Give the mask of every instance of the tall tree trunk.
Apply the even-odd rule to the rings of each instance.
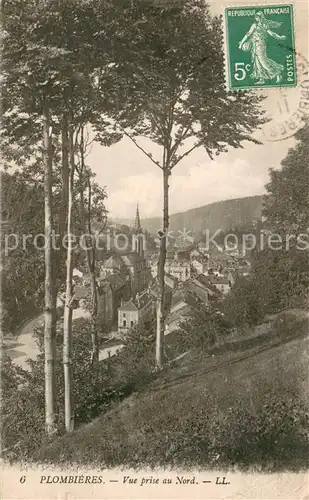
[[[67,115],[65,112],[63,115],[61,130],[62,157],[62,167],[61,172],[62,180],[61,201],[60,208],[59,225],[59,229],[60,239],[62,240],[63,236],[64,236],[67,218],[68,203],[69,181],[69,148],[68,125],[68,120]],[[61,251],[63,250],[63,246],[61,244]]]
[[[85,250],[89,277],[90,281],[91,297],[91,315],[92,321],[91,340],[92,348],[90,362],[93,367],[98,363],[99,357],[99,349],[97,331],[98,300],[97,295],[97,287],[95,271],[95,249],[91,245],[89,241],[86,242]],[[85,217],[84,200],[83,191],[81,188],[80,197],[80,206],[81,220],[85,222]],[[92,234],[88,232],[88,224],[86,219],[85,230],[86,228],[86,234]]]
[[[63,355],[64,374],[65,408],[65,427],[67,432],[72,432],[74,428],[74,420],[72,391],[72,311],[73,313],[72,307],[73,295],[72,291],[73,285],[73,266],[72,223],[73,193],[74,171],[75,167],[74,162],[74,157],[73,134],[72,127],[70,127],[69,136],[70,158],[70,170],[68,192],[67,236],[68,234],[66,273],[66,292],[64,316],[64,332]]]
[[[85,249],[88,271],[90,282],[92,307],[91,308],[92,327],[91,332],[91,340],[92,348],[90,362],[93,367],[98,366],[99,356],[99,345],[97,331],[98,299],[98,295],[95,270],[95,266],[96,258],[94,245],[91,239],[92,232],[91,223],[91,198],[92,198],[90,177],[85,170],[84,152],[84,131],[83,127],[81,131],[80,148],[80,156],[81,160],[80,173],[80,211],[81,219],[84,224],[84,230],[89,236],[88,241],[84,242],[86,243]],[[87,211],[85,211],[84,200],[84,181],[86,175],[88,175],[87,180],[88,196],[87,205]]]
[[[90,362],[93,367],[97,367],[99,359],[99,348],[97,328],[98,328],[97,322],[98,308],[97,291],[97,287],[95,273],[92,271],[90,274],[90,282],[92,298],[92,324],[91,339],[92,347],[91,358]]]
[[[63,272],[66,253],[63,241],[65,235],[66,227],[68,203],[69,175],[69,152],[68,129],[68,122],[67,113],[64,111],[61,127],[61,143],[62,147],[61,170],[62,184],[58,226],[59,242],[56,240],[56,256],[54,260],[54,280],[55,284],[54,289],[54,299],[56,311],[57,311],[58,283],[58,278],[62,284],[63,283],[64,277]],[[67,109],[67,102],[64,100],[64,109]],[[57,322],[57,316],[54,321]]]
[[[96,257],[95,252],[95,248],[93,243],[91,240],[91,247],[87,249],[87,260],[90,278],[90,282],[92,298],[92,323],[91,340],[92,346],[91,361],[91,365],[97,368],[99,359],[99,346],[97,329],[98,301],[98,295],[96,279],[95,268]],[[91,196],[92,198],[90,177],[88,175],[88,207],[87,212],[88,228],[88,232],[91,236],[92,233],[91,228]]]
[[[165,269],[166,255],[167,235],[169,223],[168,191],[169,189],[168,181],[169,177],[169,168],[165,165],[163,169],[163,234],[160,240],[160,249],[158,270],[159,294],[157,301],[156,321],[157,325],[156,332],[156,363],[158,368],[161,369],[164,364],[164,343],[165,321],[165,312],[164,308],[165,302]]]
[[[45,324],[44,329],[45,373],[45,428],[48,435],[51,435],[57,431],[55,415],[56,403],[55,378],[56,344],[56,312],[54,296],[55,285],[54,280],[55,276],[54,271],[54,253],[52,245],[53,216],[52,199],[52,143],[50,127],[49,100],[45,97],[43,107],[43,119],[44,123],[43,127],[44,155],[44,194],[45,216],[45,310],[44,314]]]

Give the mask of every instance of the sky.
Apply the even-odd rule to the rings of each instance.
[[[203,148],[196,149],[176,166],[170,181],[170,213],[180,212],[216,201],[227,199],[264,194],[270,168],[280,168],[280,163],[295,142],[292,136],[279,141],[269,140],[269,124],[264,127],[264,135],[260,132],[255,136],[263,141],[263,145],[255,145],[249,142],[243,144],[243,149],[232,149],[227,153],[222,154],[214,160],[210,160]],[[88,158],[88,163],[96,174],[99,184],[106,187],[108,195],[107,206],[112,218],[134,218],[137,202],[143,219],[162,215],[162,171],[155,165],[127,138],[123,138],[120,142],[108,148],[94,142]],[[288,119],[292,112],[297,109],[300,97],[299,85],[297,88],[281,89],[263,89],[267,97],[263,105],[272,121],[271,123],[278,128],[284,119]],[[296,49],[303,55],[308,58],[308,3],[302,0],[294,0]],[[232,1],[210,1],[210,9],[215,14],[223,13],[224,5],[253,5],[260,2],[244,2],[240,0],[236,3]],[[140,139],[139,143],[156,158],[159,148],[146,139]],[[282,104],[284,100],[289,104],[289,113],[282,111]],[[279,2],[268,1],[268,5],[274,5]]]

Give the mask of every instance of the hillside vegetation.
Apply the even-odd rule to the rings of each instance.
[[[237,352],[225,350],[224,354],[215,356],[209,355],[184,359],[179,366],[162,375],[144,390],[131,396],[117,407],[71,435],[54,441],[50,446],[41,450],[37,458],[46,462],[87,464],[109,467],[119,466],[136,468],[145,466],[228,468],[271,470],[299,470],[308,466],[308,376],[307,372],[308,356],[308,337],[301,336],[287,341],[276,336],[270,337],[264,345]]]

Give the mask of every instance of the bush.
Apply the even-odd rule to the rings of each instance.
[[[181,348],[182,353],[190,349],[195,349],[201,352],[209,349],[220,344],[222,341],[230,335],[230,331],[231,325],[225,315],[222,314],[218,311],[210,309],[201,304],[198,309],[192,312],[180,326],[177,336],[177,342]]]
[[[289,307],[292,308],[298,308],[308,310],[309,302],[309,293],[308,289],[304,289],[298,294],[300,295],[295,295],[290,299],[289,303]],[[309,275],[309,270],[308,273]]]
[[[230,293],[226,297],[223,304],[223,309],[229,322],[236,328],[243,328],[244,331],[256,324],[262,319],[265,313],[265,309],[259,289],[257,287],[256,281],[250,276],[239,278],[236,282]]]
[[[174,465],[191,466],[197,465],[215,468],[230,468],[236,466],[241,469],[257,468],[269,470],[287,466],[294,462],[296,469],[301,461],[303,468],[308,461],[308,414],[306,406],[294,401],[285,402],[277,398],[263,405],[255,416],[238,400],[232,408],[222,410],[214,405],[212,413],[192,415],[192,419],[183,422],[180,428],[176,430],[175,440],[171,438],[169,452],[165,459]]]
[[[308,317],[299,316],[297,312],[289,311],[284,311],[275,318],[272,324],[272,328],[274,332],[278,337],[283,338],[289,338],[295,336],[299,336],[308,333],[308,328],[309,324],[308,321]]]
[[[122,385],[129,385],[133,388],[137,388],[148,382],[152,377],[155,371],[155,331],[154,322],[146,325],[133,328],[127,335],[124,341],[124,346],[120,353],[111,360],[110,366],[114,383]]]
[[[237,279],[231,291],[224,301],[224,311],[231,322],[237,327],[244,325],[252,326],[256,325],[267,315],[276,314],[285,309],[296,307],[308,308],[308,287],[309,267],[308,252],[292,248],[288,251],[282,250],[275,251],[269,249],[256,252],[252,264],[252,271],[248,276]]]

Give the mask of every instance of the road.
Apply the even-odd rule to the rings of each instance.
[[[39,353],[39,349],[33,336],[33,332],[35,327],[40,325],[44,326],[44,312],[33,319],[30,320],[20,328],[14,339],[6,339],[2,342],[6,353],[10,356],[14,363],[26,370],[30,370],[27,361],[28,358],[35,359]],[[119,344],[106,347],[100,350],[99,359],[101,360],[106,359],[110,356],[117,355],[119,351],[124,347],[120,340]],[[73,320],[83,317],[89,317],[90,314],[79,308],[74,310],[73,311]],[[60,302],[58,306],[63,305]]]
[[[15,339],[8,340],[4,339],[3,343],[5,351],[11,358],[13,362],[24,369],[29,369],[27,362],[27,358],[34,359],[36,358],[39,352],[38,347],[34,338],[33,333],[34,327],[40,324],[44,323],[44,313],[39,315],[22,326],[17,334]]]
[[[41,324],[44,325],[44,313],[43,313],[30,320],[19,329],[13,339],[3,339],[3,346],[6,352],[16,364],[24,369],[29,370],[29,366],[26,358],[35,359],[39,353],[39,349],[33,336],[34,327]],[[73,320],[82,317],[88,317],[90,314],[79,308],[74,310],[73,311]],[[56,303],[58,307],[62,305],[61,300]]]

